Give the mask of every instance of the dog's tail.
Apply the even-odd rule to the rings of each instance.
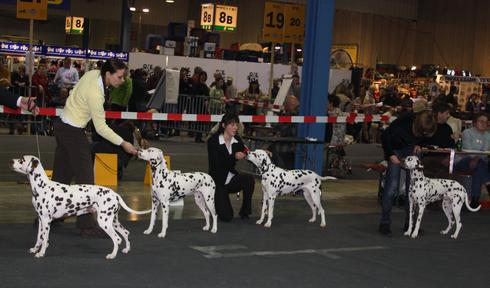
[[[468,193],[465,193],[465,204],[467,209],[472,212],[476,212],[480,210],[481,206],[481,204],[477,207],[476,208],[472,208],[469,203]]]
[[[139,215],[147,214],[151,213],[152,210],[138,211],[132,209],[124,202],[123,198],[119,195],[117,195],[118,199],[119,202],[122,207],[127,211],[131,213],[133,213]]]
[[[320,176],[321,181],[332,180],[338,180],[338,178],[332,176],[328,176],[322,177]]]

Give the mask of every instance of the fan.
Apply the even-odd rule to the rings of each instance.
[[[352,59],[348,53],[343,49],[337,49],[331,53],[330,62],[331,67],[333,68],[337,68],[348,69],[352,67],[353,63]]]

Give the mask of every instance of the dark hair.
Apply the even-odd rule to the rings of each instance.
[[[487,118],[488,121],[490,119],[487,113],[483,112],[480,112],[478,113],[473,116],[473,121],[471,122],[476,123],[479,118],[483,116]]]
[[[334,94],[330,94],[328,99],[330,103],[331,103],[334,108],[336,108],[340,106],[340,102],[341,102],[339,97],[338,96]]]
[[[416,137],[432,137],[436,131],[437,127],[437,122],[432,111],[426,110],[420,111],[422,112],[417,113],[413,122],[413,132]]]
[[[432,106],[432,111],[437,114],[438,113],[443,113],[449,111],[451,111],[451,105],[445,102],[435,102]]]
[[[239,117],[238,114],[232,113],[227,113],[225,114],[224,114],[220,123],[219,124],[219,128],[217,133],[218,135],[223,133],[224,131],[224,127],[222,126],[226,126],[231,123],[240,123]]]
[[[127,69],[127,67],[125,63],[121,60],[116,58],[113,58],[106,60],[101,69],[101,75],[103,78],[106,74],[106,72],[110,72],[108,73],[112,74],[116,73],[117,70],[126,69]]]

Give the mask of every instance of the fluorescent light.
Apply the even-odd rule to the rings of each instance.
[[[417,67],[416,66],[412,66],[411,69],[413,71],[417,69]]]
[[[136,10],[136,8],[134,7],[130,7],[129,10],[135,12]]]
[[[143,7],[142,12],[147,13],[151,12],[150,11],[148,8],[144,8]]]
[[[174,0],[167,0],[164,2],[169,3],[173,3],[176,1]]]
[[[302,52],[302,49],[301,48],[297,48],[296,51],[298,52]]]

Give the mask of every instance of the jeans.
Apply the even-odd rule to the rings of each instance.
[[[393,202],[393,197],[396,191],[399,187],[400,178],[400,174],[402,167],[398,164],[393,164],[388,158],[388,164],[384,189],[382,197],[382,212],[380,222],[380,224],[384,224],[391,225],[391,214]],[[396,150],[394,150],[395,155],[400,159],[405,158],[413,154],[413,147],[407,147],[407,148]],[[410,180],[408,170],[406,176],[406,198],[405,202],[406,218],[406,222],[408,223],[409,198],[408,196],[409,186]]]
[[[490,181],[490,176],[487,163],[483,159],[479,159],[475,168],[471,169],[470,164],[472,157],[466,157],[461,160],[455,164],[455,171],[470,171],[472,175],[471,194],[472,197],[479,198],[481,193],[481,185],[486,183]]]

